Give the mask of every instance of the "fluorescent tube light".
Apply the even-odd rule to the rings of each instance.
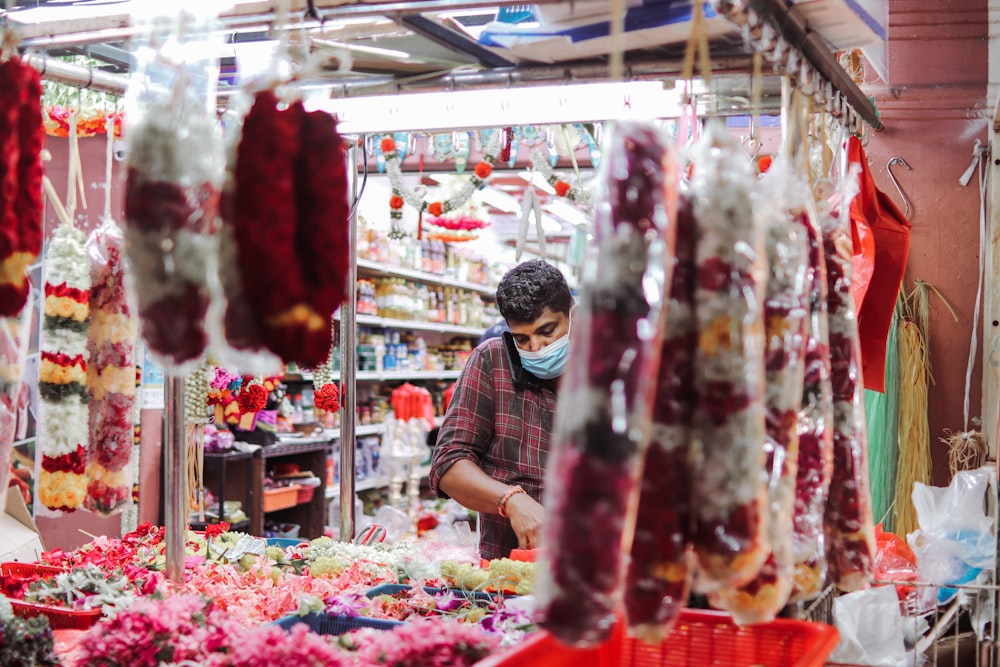
[[[677,117],[680,112],[680,96],[674,88],[665,88],[662,82],[652,81],[609,82],[480,90],[465,90],[328,99],[306,99],[307,107],[323,109],[338,116],[340,132],[354,134],[417,130],[444,130],[486,127],[499,127],[626,119],[648,119]]]

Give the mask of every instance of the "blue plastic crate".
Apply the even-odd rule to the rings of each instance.
[[[290,547],[293,547],[301,545],[308,545],[310,541],[296,538],[278,538],[272,537],[270,538],[266,538],[266,542],[267,546],[277,546],[283,549]]]
[[[404,622],[356,616],[358,617],[349,617],[341,615],[311,613],[304,616],[294,614],[275,621],[276,625],[288,630],[300,623],[307,624],[312,632],[323,635],[340,635],[355,629],[364,628],[370,628],[380,630],[390,630],[403,624]]]

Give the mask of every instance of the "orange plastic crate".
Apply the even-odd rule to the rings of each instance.
[[[769,623],[743,626],[736,625],[728,614],[697,610],[684,610],[672,633],[660,645],[650,645],[627,636],[621,622],[614,630],[608,641],[596,648],[580,649],[567,647],[545,632],[535,634],[510,651],[477,663],[477,667],[786,667],[822,667],[839,641],[839,634],[833,626],[794,620],[778,619]]]
[[[263,493],[263,512],[269,512],[289,508],[298,504],[298,493],[299,487],[295,485],[265,490]]]

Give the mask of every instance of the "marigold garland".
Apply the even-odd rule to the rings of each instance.
[[[122,134],[122,124],[125,115],[121,112],[107,112],[97,109],[82,109],[77,111],[78,115],[76,137],[89,137],[107,135],[107,122],[110,118],[113,123],[113,138],[120,138]],[[60,105],[52,105],[45,108],[42,124],[46,134],[58,137],[68,137],[70,133],[69,117],[73,110],[69,107]]]

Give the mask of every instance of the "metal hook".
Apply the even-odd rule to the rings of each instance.
[[[908,170],[912,170],[911,166],[907,163],[905,159],[896,155],[888,161],[886,166],[889,176],[897,190],[905,206],[904,215],[908,220],[910,217],[910,203],[906,195],[901,187],[892,170],[892,166],[895,164],[901,164]]]

